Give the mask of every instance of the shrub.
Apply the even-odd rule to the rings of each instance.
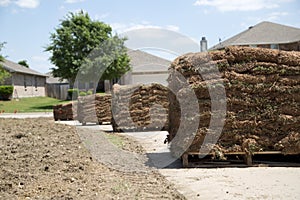
[[[76,100],[78,98],[79,94],[79,90],[77,89],[69,89],[68,92],[68,99],[71,100],[71,99]]]
[[[11,97],[12,96],[14,87],[9,85],[2,85],[4,86],[0,86],[0,99],[5,100],[9,100]]]
[[[93,93],[91,90],[87,91],[86,95],[87,94],[88,95],[92,95]]]
[[[86,92],[82,91],[80,91],[79,96],[86,96],[88,94]]]

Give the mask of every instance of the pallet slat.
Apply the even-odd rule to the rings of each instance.
[[[203,158],[206,156],[210,156],[214,155],[212,153],[206,154],[204,154],[199,152],[191,151],[193,152],[188,152],[184,153],[181,157],[182,159],[182,163],[183,167],[221,167],[231,167],[240,166],[238,167],[246,166],[261,166],[256,164],[254,165],[253,158],[254,155],[286,155],[282,152],[280,151],[270,151],[250,152],[230,152],[224,153],[224,156],[243,156],[244,160],[244,161],[239,164],[233,163],[234,162],[228,160],[224,161],[206,161],[190,162],[189,160],[189,156],[198,156]],[[284,163],[284,165],[289,166],[293,166],[296,164],[294,163]]]

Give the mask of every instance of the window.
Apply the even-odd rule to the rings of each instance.
[[[36,76],[34,77],[35,91],[38,91],[37,86],[38,88],[38,80]]]
[[[37,88],[38,84],[36,75],[34,78],[35,88]]]
[[[279,49],[279,45],[277,44],[271,44],[270,47],[272,49]]]

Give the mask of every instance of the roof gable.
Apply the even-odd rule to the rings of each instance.
[[[148,53],[140,50],[136,50],[128,49],[128,51],[127,53],[130,58],[130,63],[134,71],[139,70],[137,71],[143,70],[141,71],[156,70],[167,70],[171,62],[171,61],[165,59]]]
[[[48,75],[43,74],[29,68],[23,66],[19,64],[13,62],[6,59],[5,58],[4,62],[0,63],[4,69],[5,69],[11,72],[15,72],[20,73],[33,75],[46,77]]]
[[[46,83],[51,84],[67,84],[69,83],[67,79],[63,79],[56,77],[53,76],[52,72],[50,72],[46,73],[47,76]]]
[[[270,22],[262,22],[258,24],[228,39],[210,48],[210,50],[218,49],[233,45],[245,45],[266,44],[280,44],[291,43],[295,42],[300,41],[300,28],[297,28],[279,24]]]

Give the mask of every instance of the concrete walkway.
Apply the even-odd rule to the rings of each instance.
[[[164,144],[164,140],[166,139],[168,132],[164,131],[154,131],[150,132],[131,132],[119,133],[132,138],[140,144],[144,149],[149,160],[151,166],[159,169],[164,168],[170,166],[174,167],[176,165],[181,167],[181,163],[176,158],[172,157],[169,149],[167,144]],[[78,127],[78,131],[83,128],[86,129],[96,130],[108,132],[112,132],[113,130],[111,125],[97,125],[92,123],[88,123],[84,126],[77,121],[58,121],[55,123],[60,123],[74,126]]]
[[[53,113],[51,112],[35,112],[33,113],[2,113],[0,114],[0,118],[40,118],[45,117],[47,118],[52,117],[53,119]]]
[[[140,144],[145,149],[147,156],[154,167],[158,169],[166,168],[168,167],[181,166],[181,164],[179,160],[173,157],[172,156],[169,149],[167,144],[164,144],[164,140],[166,139],[168,132],[164,131],[154,131],[152,132],[132,132],[120,133],[127,136],[128,136],[132,138]]]

